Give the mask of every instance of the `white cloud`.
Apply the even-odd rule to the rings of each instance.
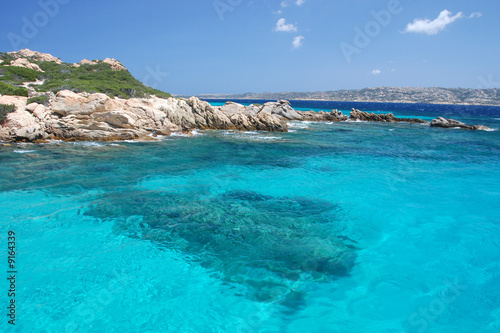
[[[482,13],[480,12],[475,12],[471,14],[470,13],[469,18],[478,18],[482,16]]]
[[[283,0],[280,5],[283,9],[284,8],[288,7],[291,3],[295,3],[298,7],[299,6],[303,5],[306,1],[307,0]]]
[[[404,32],[417,33],[423,33],[429,35],[434,35],[445,29],[445,27],[453,22],[458,19],[463,17],[462,11],[453,16],[451,12],[447,10],[443,10],[436,19],[432,20],[426,19],[414,19],[413,23],[409,23],[404,31]]]
[[[284,12],[281,10],[276,10],[278,11],[274,11],[273,14],[278,15],[280,15]]]
[[[377,75],[381,74],[381,70],[377,69],[375,69],[371,71],[370,74],[373,75]]]
[[[286,22],[285,18],[280,18],[277,22],[274,30],[278,32],[297,32],[297,27],[293,24],[286,24]]]
[[[292,43],[292,49],[297,49],[303,46],[303,42],[304,38],[303,36],[298,36],[296,37],[295,37]]]

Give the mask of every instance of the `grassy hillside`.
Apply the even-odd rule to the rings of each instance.
[[[27,96],[28,92],[26,88],[20,86],[24,82],[40,80],[45,80],[42,85],[32,85],[38,91],[51,91],[55,93],[61,90],[67,89],[75,92],[104,93],[112,97],[116,96],[122,98],[141,97],[145,97],[149,95],[155,95],[159,97],[167,98],[172,95],[152,88],[145,85],[133,77],[128,70],[122,71],[115,71],[111,69],[110,65],[105,63],[91,64],[86,64],[79,67],[73,67],[72,64],[66,63],[58,64],[54,62],[45,61],[37,61],[30,59],[30,62],[37,64],[44,72],[39,72],[31,69],[18,67],[8,66],[13,59],[13,57],[5,53],[0,53],[0,60],[4,61],[0,66],[0,94],[7,95],[14,95]]]

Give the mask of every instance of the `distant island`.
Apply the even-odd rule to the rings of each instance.
[[[458,88],[443,88],[435,87],[431,88],[395,87],[379,87],[375,88],[370,88],[351,90],[341,90],[317,92],[286,92],[272,93],[268,92],[260,93],[227,94],[204,94],[196,96],[202,99],[221,99],[225,100],[242,99],[285,100],[310,100],[333,101],[368,102],[397,103],[447,104],[484,105],[500,105],[500,89],[496,88],[480,89]]]

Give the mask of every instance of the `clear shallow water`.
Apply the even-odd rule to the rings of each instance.
[[[500,133],[437,129],[412,124],[340,123],[292,123],[290,133],[203,131],[196,137],[173,137],[157,143],[67,143],[16,145],[0,148],[0,233],[16,230],[18,246],[18,332],[48,332],[472,332],[497,332],[500,328]],[[478,115],[463,111],[454,118],[477,119]],[[492,128],[498,123],[494,116],[481,118]],[[1,321],[2,332],[6,329],[6,320]]]

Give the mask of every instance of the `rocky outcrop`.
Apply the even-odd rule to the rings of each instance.
[[[28,49],[22,49],[22,50],[14,52],[6,52],[10,55],[17,59],[18,58],[25,58],[32,59],[36,61],[45,61],[54,62],[58,64],[62,64],[62,60],[58,58],[51,55],[52,54],[38,52],[36,51],[32,51]]]
[[[112,70],[119,71],[124,71],[128,70],[117,60],[112,58],[105,58],[107,59],[103,60],[103,63],[106,63],[110,65]]]
[[[34,103],[26,105],[26,98],[7,96],[0,97],[0,104],[16,104],[16,111],[7,115],[5,123],[0,132],[0,138],[4,140],[21,141],[33,141],[43,139],[82,140],[119,140],[149,138],[152,134],[167,135],[173,132],[188,131],[195,129],[221,129],[244,130],[287,131],[286,126],[276,114],[282,112],[269,106],[265,110],[246,107],[236,109],[231,112],[224,112],[224,107],[213,107],[209,103],[196,98],[182,99],[171,98],[165,99],[155,97],[123,99],[111,98],[104,94],[79,94],[66,90],[59,92],[48,107]]]
[[[284,121],[294,120],[301,121],[344,121],[348,119],[342,112],[335,110],[329,112],[319,111],[321,112],[309,111],[298,111],[292,108],[288,101],[281,100],[277,102],[268,102],[263,105],[258,105],[254,104],[247,106],[232,102],[228,102],[223,106],[218,108],[223,112],[232,115],[236,113],[242,113],[246,115],[250,115],[267,114],[275,116]]]
[[[84,60],[81,60],[80,64],[83,65],[87,64],[90,65],[94,65],[98,64],[98,61],[97,60],[93,60],[91,61],[87,59],[82,59]],[[76,64],[77,66],[75,67],[80,67],[78,66],[80,65]]]
[[[79,67],[82,65],[96,65],[100,63],[104,63],[109,64],[112,70],[117,71],[127,71],[126,67],[121,64],[122,63],[117,60],[112,58],[107,58],[103,60],[92,60],[84,59],[79,63],[73,63],[72,66],[75,67]]]
[[[10,66],[21,67],[32,69],[39,72],[43,72],[43,71],[37,64],[33,63],[31,63],[28,59],[24,58],[18,58],[11,62]]]
[[[349,119],[349,117],[345,115],[340,111],[336,110],[332,110],[331,112],[319,111],[320,112],[310,111],[303,111],[299,113],[303,116],[301,120],[312,121],[327,121],[334,122],[345,121]]]
[[[430,124],[431,127],[452,128],[458,128],[472,130],[492,130],[486,126],[482,125],[468,125],[462,122],[452,119],[446,119],[442,117],[438,117],[438,118],[432,120]]]
[[[281,118],[287,120],[302,120],[303,116],[298,112],[291,107],[289,101],[281,100],[277,102],[269,102],[264,104],[260,111],[261,112],[270,113],[268,114],[276,115]]]
[[[426,121],[418,118],[396,118],[392,113],[382,114],[369,113],[354,109],[350,113],[350,119],[353,120],[365,121],[386,122],[397,122],[420,123],[427,123]]]
[[[16,107],[15,111],[6,115],[6,119],[0,127],[0,139],[12,141],[31,141],[51,139],[72,140],[99,140],[104,141],[134,139],[149,139],[157,135],[169,135],[173,132],[188,132],[195,129],[257,130],[282,132],[287,131],[286,121],[345,121],[350,118],[335,109],[330,112],[298,111],[293,109],[287,101],[269,102],[262,105],[244,105],[229,102],[222,106],[213,106],[206,102],[194,97],[187,99],[170,98],[166,99],[156,97],[123,99],[110,97],[101,93],[75,93],[65,89],[56,94],[48,93],[48,105],[33,103],[26,105],[27,97],[7,96],[0,96],[0,104],[12,104]],[[396,118],[393,114],[374,114],[352,109],[350,119],[369,121],[427,123],[419,119]],[[437,118],[430,125],[436,127],[457,127],[469,129],[488,129],[483,126],[471,126],[452,120]]]

